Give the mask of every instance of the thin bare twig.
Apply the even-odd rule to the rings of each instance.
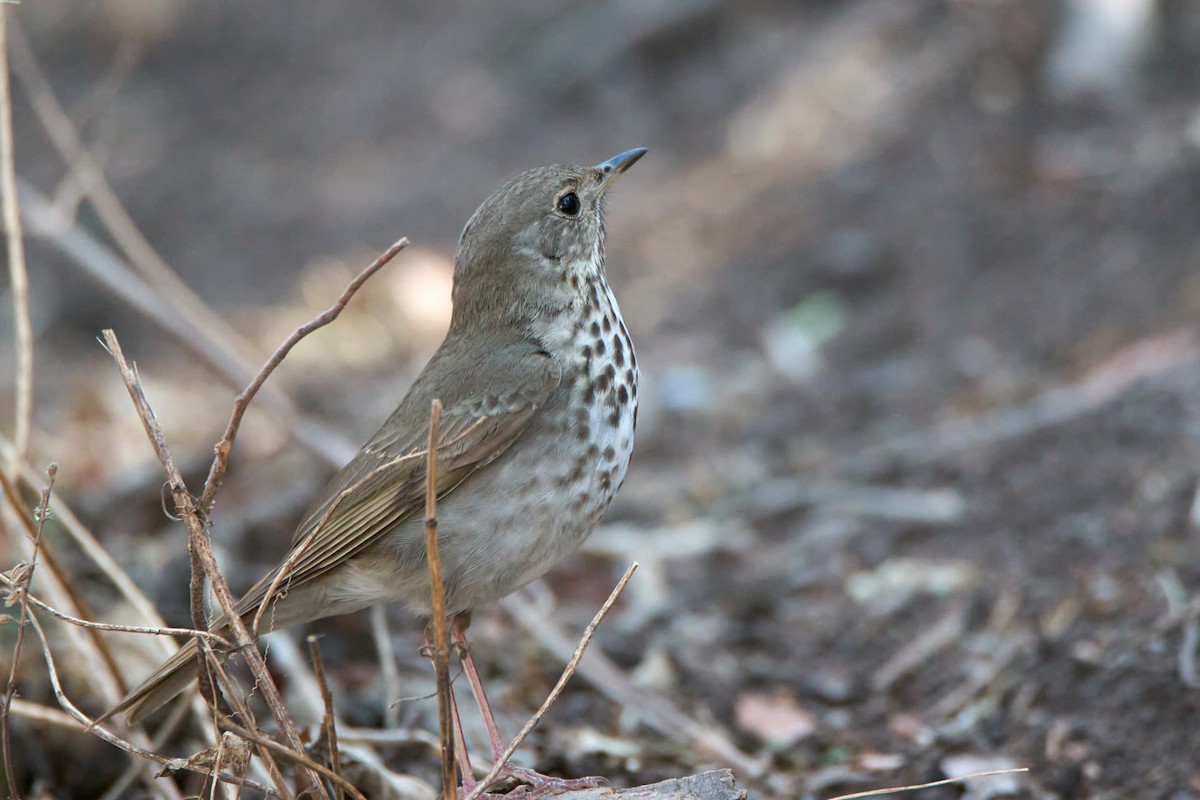
[[[142,277],[131,274],[120,261],[91,239],[69,219],[62,219],[44,198],[37,202],[29,222],[80,264],[157,322],[236,384],[242,384],[252,369],[244,354],[255,351],[248,341],[203,302],[171,268],[141,232],[81,140],[79,131],[60,103],[19,26],[13,26],[13,59],[17,74],[48,137],[119,248]],[[346,448],[338,435],[316,422],[301,419],[289,399],[280,391],[268,389],[265,406],[285,421],[296,439],[335,464],[343,461]],[[22,194],[32,195],[30,186]]]
[[[47,485],[43,488],[35,514],[37,523],[33,538],[31,558],[25,567],[21,576],[13,582],[11,595],[19,602],[20,609],[10,671],[0,710],[0,743],[2,747],[4,763],[10,795],[14,799],[20,797],[16,785],[10,738],[10,718],[12,702],[16,691],[16,675],[20,659],[25,629],[30,615],[28,599],[28,592],[37,564],[45,521],[48,515],[49,500],[58,470],[57,464],[51,464],[47,470]],[[0,32],[3,28],[4,12],[0,9]]]
[[[275,351],[246,388],[237,398],[224,435],[215,447],[216,455],[209,472],[199,503],[200,512],[206,515],[210,512],[215,495],[221,485],[233,444],[248,406],[268,378],[288,354],[304,337],[334,321],[365,282],[409,244],[408,238],[401,238],[393,244],[353,279],[333,305],[315,318],[294,331]]]
[[[383,716],[385,728],[392,729],[399,727],[400,715],[398,706],[393,700],[400,697],[401,687],[399,672],[388,625],[386,605],[376,604],[370,608],[370,620],[373,638],[378,655],[380,672],[384,688]]]
[[[585,630],[575,650],[555,685],[535,714],[531,717],[497,760],[488,774],[463,800],[477,800],[502,771],[520,745],[541,720],[556,701],[575,672],[596,630],[608,613],[632,577],[638,566],[638,562],[632,562]]]
[[[442,409],[441,401],[435,398],[431,404],[430,424],[427,447],[426,493],[425,504],[424,535],[431,592],[433,643],[432,659],[435,671],[439,716],[439,736],[441,747],[441,764],[442,792],[445,800],[457,800],[457,786],[455,778],[455,749],[453,735],[453,701],[449,676],[449,647],[444,587],[439,551],[437,509],[437,457]]]
[[[133,609],[148,623],[148,627],[154,629],[165,629],[165,624],[152,603],[130,578],[127,573],[105,549],[86,526],[82,523],[69,506],[58,494],[51,498],[50,511],[59,525],[109,580]],[[21,471],[12,477],[14,481],[27,488],[35,487],[38,479],[36,473],[26,464],[22,464]],[[0,435],[0,454],[11,454],[15,449],[4,437]],[[176,649],[167,637],[160,637],[165,655],[172,655]]]
[[[945,785],[964,782],[973,779],[985,777],[1028,772],[1028,768],[1015,768],[974,773],[957,777],[949,778],[927,783],[871,790],[834,797],[829,800],[858,800],[862,798],[873,797],[902,792],[915,791]]]
[[[166,444],[156,416],[146,397],[137,373],[127,362],[114,331],[104,330],[104,343],[116,362],[148,436],[166,472],[176,508],[188,531],[189,545],[198,554],[200,565],[206,575],[233,634],[233,640],[242,653],[285,740],[299,754],[303,749],[295,724],[288,711],[254,641],[237,611],[236,603],[213,555],[204,516],[190,492]],[[319,792],[321,783],[310,770],[306,775],[312,787]]]
[[[661,695],[637,685],[609,658],[601,651],[580,665],[579,672],[593,687],[638,716],[641,721],[675,741],[688,743],[732,764],[736,769],[754,778],[766,776],[769,765],[765,760],[755,758],[740,749],[714,724],[701,724],[681,711]],[[546,613],[535,606],[524,592],[517,592],[504,599],[504,603],[520,626],[537,638],[540,643],[559,658],[568,658],[572,650],[572,641],[560,626],[547,619]]]
[[[29,621],[40,641],[49,677],[60,707],[81,725],[81,732],[85,730],[126,752],[165,765],[176,760],[138,746],[115,735],[80,711],[68,698],[62,686],[47,638],[36,616],[30,616]],[[251,780],[219,773],[218,779],[236,785],[250,787],[272,797],[279,797],[279,793],[272,788]],[[209,773],[186,765],[185,769],[202,774]]]
[[[270,750],[283,758],[294,762],[325,777],[357,800],[366,800],[365,796],[351,783],[339,774],[311,759],[303,752],[299,753],[265,736],[258,731],[241,725],[229,718],[222,718],[222,724],[237,734]]]
[[[322,723],[330,752],[330,768],[334,774],[341,776],[341,767],[336,722],[333,706],[332,694],[329,686],[317,636],[311,634],[308,639],[314,672],[319,686],[324,708],[324,713]],[[339,783],[336,787],[336,800],[344,800],[345,794],[344,790]]]
[[[92,616],[91,611],[82,595],[73,584],[71,574],[63,565],[49,542],[41,541],[39,558],[50,579],[46,589],[61,593],[58,603],[68,605],[83,618]],[[105,676],[110,679],[117,695],[123,694],[126,687],[108,643],[94,631],[85,631],[94,654],[106,667]],[[39,524],[35,516],[24,506],[17,488],[6,472],[0,471],[0,486],[11,507],[16,513],[31,542]]]
[[[0,57],[0,191],[3,195],[2,211],[13,303],[16,352],[16,416],[14,432],[15,451],[8,467],[10,472],[16,472],[16,466],[24,457],[28,449],[32,417],[33,389],[33,338],[29,312],[29,289],[15,179],[12,121],[12,105],[8,61],[8,9],[0,9]]]
[[[217,646],[226,649],[232,648],[232,644],[226,639],[209,631],[186,628],[163,628],[95,622],[73,616],[60,611],[50,604],[31,594],[24,594],[30,603],[62,621],[79,627],[106,631],[132,633],[160,636],[183,636],[207,638]],[[11,589],[16,588],[16,582],[4,574],[0,574],[0,583]]]
[[[189,532],[187,547],[189,559],[189,610],[193,628],[200,630],[207,630],[208,624],[205,612],[205,583],[206,571],[199,548]],[[211,708],[217,708],[220,702],[220,695],[213,683],[208,666],[208,657],[205,647],[198,645],[196,656],[198,663],[198,685],[200,694],[205,704]]]
[[[11,711],[12,715],[34,722],[52,726],[72,731],[79,731],[79,722],[62,710],[50,706],[20,698],[14,698]]]
[[[282,635],[273,638],[269,653],[274,667],[289,676],[290,697],[296,718],[303,722],[320,719],[324,712],[319,683],[310,666],[310,662],[303,657],[299,647],[291,637]],[[358,768],[374,774],[383,784],[395,790],[397,796],[435,800],[439,797],[430,784],[414,777],[398,775],[389,768],[369,745],[374,743],[363,737],[362,731],[347,728],[339,721],[337,731],[338,748],[343,769],[348,762],[355,762]],[[436,752],[438,744],[435,734],[411,730],[392,731],[394,744],[401,733],[408,733],[411,742],[431,747],[431,752]],[[379,735],[387,731],[373,731]]]
[[[125,685],[108,643],[97,630],[78,626],[68,626],[65,632],[67,638],[74,646],[77,660],[92,666],[85,674],[86,679],[93,683],[102,698],[109,704],[115,703],[126,693]],[[72,615],[85,619],[94,616],[72,582],[72,575],[57,558],[49,542],[42,539],[39,557],[39,580],[52,605],[57,608],[68,609]],[[18,488],[5,471],[0,470],[0,484],[8,504],[26,537],[13,537],[13,545],[17,547],[33,541],[37,525],[34,513],[23,504]],[[49,510],[62,522],[64,517],[58,515],[58,508],[66,508],[52,496]],[[25,485],[33,485],[27,465],[23,465],[19,477]],[[161,788],[167,797],[176,798],[180,796],[172,783]],[[134,741],[141,743],[142,734],[134,732]],[[34,621],[38,618],[32,615],[29,620]],[[11,534],[16,528],[7,528]]]
[[[157,728],[150,740],[149,749],[157,751],[175,736],[189,712],[188,704],[176,704],[162,725]],[[97,800],[120,800],[128,795],[127,790],[144,772],[144,764],[141,759],[130,759],[130,763],[124,771]]]
[[[49,140],[77,180],[99,218],[123,253],[156,291],[162,303],[188,324],[206,332],[225,358],[236,364],[241,371],[248,373],[251,368],[243,354],[254,350],[244,338],[205,304],[171,268],[142,233],[83,144],[77,128],[58,100],[33,51],[19,26],[13,25],[12,52],[14,69]]]
[[[228,697],[229,704],[240,718],[245,721],[247,728],[258,731],[254,716],[241,693],[231,690],[237,685],[228,674],[220,660],[204,645],[204,659],[202,663],[211,685],[219,684],[231,688]],[[265,768],[285,800],[291,800],[292,795],[270,748],[265,743],[253,740]],[[209,720],[215,733],[220,730],[222,720],[231,722],[216,705],[212,705]],[[301,751],[298,757],[307,758]]]
[[[239,357],[226,351],[207,330],[197,327],[173,312],[154,289],[119,256],[76,221],[66,216],[39,191],[18,178],[22,217],[30,235],[42,238],[81,268],[83,272],[154,323],[216,372],[218,376],[234,387],[243,387],[252,375],[252,369],[246,366]],[[299,414],[283,393],[268,386],[259,402],[285,425],[287,431],[297,442],[331,465],[340,466],[355,452],[355,445],[331,427]]]

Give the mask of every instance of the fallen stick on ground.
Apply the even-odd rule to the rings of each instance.
[[[658,783],[621,789],[598,787],[567,791],[553,795],[555,800],[747,800],[747,791],[738,787],[731,770],[717,770],[679,778],[669,779]]]

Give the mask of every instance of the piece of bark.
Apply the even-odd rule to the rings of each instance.
[[[569,791],[552,795],[555,800],[609,800],[614,797],[623,800],[745,800],[747,792],[737,786],[732,771],[726,769],[712,771],[642,786],[620,789],[601,787]]]

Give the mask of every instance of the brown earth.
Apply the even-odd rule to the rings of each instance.
[[[276,378],[306,412],[355,442],[371,433],[435,345],[445,318],[450,259],[460,226],[483,196],[511,174],[538,163],[597,161],[635,145],[651,148],[609,205],[609,272],[643,362],[647,385],[633,468],[604,529],[550,577],[554,620],[578,631],[631,559],[644,567],[596,643],[637,681],[769,765],[766,776],[738,775],[756,797],[815,797],[944,777],[956,771],[1026,765],[1029,776],[926,790],[919,797],[1198,798],[1200,571],[1200,3],[1164,2],[1146,51],[1118,86],[1056,93],[1047,76],[1064,36],[1063,6],[1034,0],[873,0],[439,3],[253,4],[45,0],[9,9],[141,230],[191,286],[264,353],[334,298],[350,275],[401,234],[418,245],[378,277],[338,323],[301,345]],[[188,624],[183,530],[161,514],[158,469],[96,333],[114,326],[141,369],[172,446],[198,484],[234,393],[172,339],[97,285],[51,243],[29,242],[38,361],[34,463],[60,462],[59,490],[175,624]],[[246,586],[279,557],[308,498],[330,470],[264,415],[251,414],[213,528],[234,586]],[[525,748],[523,762],[566,775],[599,774],[625,786],[729,764],[649,728],[580,678]],[[126,767],[107,744],[16,720],[20,784],[27,795],[98,797]],[[510,732],[540,701],[561,668],[503,608],[477,614],[477,653]],[[382,726],[384,697],[366,615],[319,625],[346,724]],[[17,83],[17,173],[47,194],[73,191]],[[427,691],[417,625],[397,608],[391,615],[408,696]],[[379,749],[391,768],[436,781],[435,754],[420,740]],[[102,620],[129,616],[82,556],[68,555]],[[37,652],[23,658],[21,697],[53,704]],[[429,699],[402,705],[401,724],[428,732],[437,715]],[[12,341],[4,340],[2,378],[11,383]],[[86,206],[79,222],[102,230]]]

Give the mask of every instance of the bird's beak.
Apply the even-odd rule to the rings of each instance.
[[[601,191],[606,190],[615,180],[644,155],[648,152],[646,148],[635,148],[620,154],[596,166],[597,171],[601,174]]]

